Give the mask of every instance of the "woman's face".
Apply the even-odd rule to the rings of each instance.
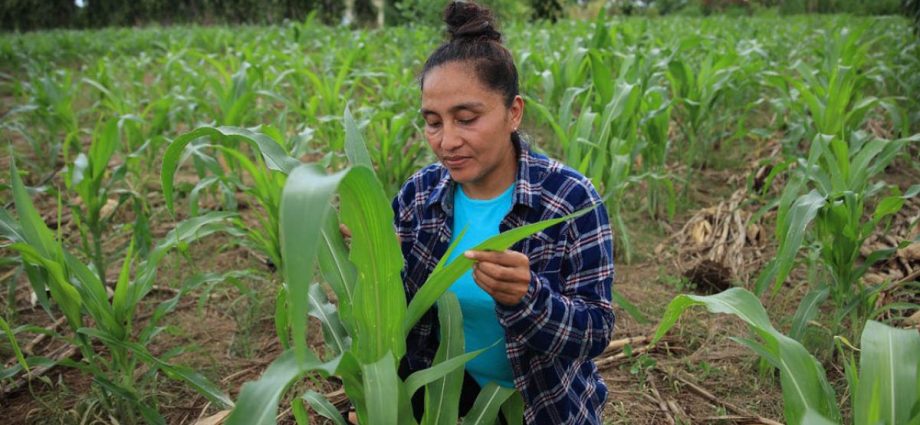
[[[449,62],[429,70],[423,80],[421,112],[425,120],[425,132],[429,145],[455,181],[461,184],[467,196],[480,199],[492,198],[502,193],[516,179],[517,158],[509,135],[519,126],[523,112],[523,99],[517,95],[510,108],[505,106],[502,94],[483,85],[470,67],[462,62]]]

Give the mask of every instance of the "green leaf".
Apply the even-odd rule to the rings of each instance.
[[[920,390],[916,385],[918,378],[918,366],[917,355],[920,351],[920,336],[915,330],[894,328],[875,321],[869,320],[862,333],[859,380],[858,387],[854,390],[853,414],[855,424],[873,424],[877,423],[894,424],[907,423],[911,418],[911,409],[920,399]]]
[[[11,183],[14,201],[22,232],[25,238],[25,242],[35,247],[37,253],[43,257],[60,261],[60,248],[57,244],[51,231],[45,224],[32,202],[18,172],[15,161],[11,161]]]
[[[297,160],[287,155],[282,146],[266,135],[242,128],[225,126],[219,127],[210,127],[206,126],[198,128],[175,139],[168,147],[164,154],[161,174],[163,193],[169,210],[174,212],[174,176],[179,165],[179,161],[186,146],[193,141],[202,137],[211,137],[216,140],[227,137],[240,138],[250,144],[260,152],[269,168],[288,174],[301,163]]]
[[[322,230],[322,238],[318,255],[319,268],[325,281],[330,285],[338,300],[338,309],[341,318],[350,333],[354,332],[354,326],[351,311],[354,300],[354,295],[357,273],[354,266],[348,259],[348,252],[339,228],[339,222],[335,214],[328,214],[325,225]]]
[[[887,216],[895,214],[903,207],[905,201],[903,196],[890,196],[881,200],[878,204],[872,216],[873,221],[878,221]]]
[[[591,50],[589,54],[594,85],[600,98],[600,104],[603,105],[610,101],[614,95],[614,79],[612,71],[602,58],[600,51],[595,50]]]
[[[171,378],[182,381],[189,385],[199,393],[216,405],[222,408],[233,406],[232,400],[214,384],[195,371],[187,367],[172,365],[152,355],[145,347],[135,343],[120,340],[105,332],[90,328],[80,328],[78,333],[99,339],[107,345],[130,351],[151,367],[158,368]]]
[[[811,290],[801,301],[794,315],[789,336],[796,340],[801,341],[807,325],[817,314],[822,303],[826,300],[830,292],[828,287]]]
[[[226,425],[262,425],[275,424],[280,399],[282,395],[291,385],[310,371],[322,367],[322,363],[310,353],[305,361],[299,361],[293,350],[287,350],[274,360],[258,380],[244,384],[232,413],[226,420]]]
[[[351,168],[339,188],[342,220],[352,232],[350,259],[357,269],[358,275],[352,310],[355,321],[355,335],[353,335],[356,353],[363,363],[374,361],[388,352],[400,359],[405,354],[405,336],[402,332],[402,325],[406,312],[406,299],[400,272],[404,262],[401,249],[393,228],[393,211],[381,185],[370,169],[358,166]]]
[[[472,407],[462,421],[462,425],[492,425],[496,420],[499,412],[503,403],[517,391],[512,388],[507,388],[500,386],[493,382],[490,382],[481,390]]]
[[[350,351],[344,352],[334,372],[335,376],[341,378],[345,392],[352,404],[355,408],[359,417],[366,417],[364,385],[361,366],[358,361],[356,356]]]
[[[309,289],[309,301],[311,306],[309,310],[309,315],[317,319],[321,322],[326,343],[333,349],[334,355],[340,354],[348,350],[351,345],[351,341],[334,305],[329,302],[321,285],[317,283],[312,283]]]
[[[612,297],[615,302],[634,319],[641,324],[647,324],[651,322],[639,309],[621,294],[614,289],[612,292]]]
[[[426,425],[456,425],[459,414],[459,400],[462,388],[464,373],[463,367],[453,370],[437,380],[428,384],[425,391],[425,412],[421,422]],[[458,299],[452,291],[447,291],[438,299],[438,316],[440,327],[440,344],[433,360],[435,365],[460,357],[465,354],[465,341],[462,323],[462,314]],[[409,398],[413,395],[415,391],[407,391]]]
[[[336,425],[348,425],[342,417],[340,413],[333,404],[328,401],[324,396],[317,392],[312,390],[308,390],[300,397],[310,405],[312,409],[322,416],[332,421]]]
[[[802,419],[801,424],[814,425],[837,425],[841,422],[836,422],[828,419],[816,411],[812,409],[808,409]]]
[[[524,405],[524,401],[520,392],[515,391],[501,407],[502,414],[503,414],[507,425],[523,425]]]
[[[101,132],[97,130],[90,147],[89,161],[90,160],[91,179],[98,182],[102,177],[107,168],[108,163],[120,142],[119,137],[118,119],[110,119],[104,126]]]
[[[308,292],[314,272],[314,262],[319,248],[322,226],[331,210],[330,203],[337,188],[347,174],[348,169],[328,176],[313,166],[299,166],[290,173],[283,190],[280,214],[282,269],[288,293],[287,300],[288,305],[287,316],[290,325],[294,348],[300,361],[305,361],[308,350],[306,343],[307,315],[309,311]],[[287,261],[296,257],[298,261]]]
[[[79,292],[66,278],[64,265],[44,257],[31,245],[23,243],[14,243],[8,247],[19,252],[24,261],[34,264],[46,270],[49,276],[47,283],[53,299],[58,305],[66,318],[72,330],[76,330],[82,326],[82,318],[81,309],[83,305],[83,300]]]
[[[138,267],[134,283],[131,287],[131,294],[129,308],[133,310],[134,306],[149,293],[153,286],[162,260],[170,250],[179,246],[188,244],[217,232],[230,230],[229,219],[236,217],[236,213],[215,211],[203,215],[187,219],[179,223],[163,237],[149,254],[147,260]]]
[[[364,376],[364,390],[368,415],[375,424],[386,425],[397,425],[399,409],[398,409],[402,383],[397,375],[396,361],[391,353],[385,353],[378,361],[360,366]]]
[[[773,294],[777,292],[791,270],[797,253],[802,243],[805,233],[805,229],[814,218],[819,210],[826,204],[826,198],[813,189],[811,192],[798,198],[793,204],[786,219],[787,220],[782,227],[786,229],[784,235],[783,241],[776,255],[774,262],[770,267],[776,267],[773,288]],[[762,294],[770,282],[766,279],[758,278],[755,294]]]
[[[131,266],[134,256],[134,239],[132,238],[117,280],[112,301],[112,305],[114,317],[119,326],[130,326],[133,313],[132,306],[128,302],[128,292],[130,284],[130,272]],[[119,335],[120,338],[126,335]]]
[[[712,313],[725,313],[735,315],[747,323],[763,341],[762,350],[769,354],[766,358],[780,371],[785,409],[785,418],[788,423],[800,423],[807,410],[811,408],[822,415],[840,421],[840,414],[836,404],[834,392],[827,381],[823,368],[817,360],[808,353],[800,343],[778,332],[771,324],[766,312],[758,299],[753,294],[742,288],[732,288],[721,293],[710,296],[680,295],[674,298],[668,306],[653,339],[653,343],[659,341],[676,322],[684,310],[692,306],[703,305]],[[756,343],[750,340],[752,348]]]
[[[27,373],[31,372],[30,371],[29,367],[24,357],[17,341],[14,333],[11,329],[8,323],[0,316],[0,327],[6,335],[8,340],[9,341],[15,356],[18,362]]]
[[[63,251],[65,268],[65,272],[81,296],[83,304],[100,327],[114,334],[124,333],[123,325],[116,321],[113,308],[109,301],[107,289],[100,279],[98,275],[78,259],[68,252]]]
[[[356,124],[348,106],[346,106],[344,114],[345,138],[345,152],[351,166],[363,166],[373,171],[374,167],[367,149],[366,143]]]

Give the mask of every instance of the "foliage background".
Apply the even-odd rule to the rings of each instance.
[[[84,0],[81,8],[72,0],[0,0],[0,31],[23,31],[58,28],[91,28],[156,24],[165,25],[186,23],[205,24],[277,24],[286,20],[303,21],[311,12],[328,25],[340,23],[346,6],[345,0]],[[685,14],[689,15],[732,14],[749,14],[774,11],[783,14],[824,13],[842,13],[864,15],[904,14],[916,20],[919,0],[622,0],[479,0],[494,10],[503,21],[528,17],[534,20],[551,19],[586,11],[603,9],[609,14],[639,14],[650,15]],[[444,1],[423,0],[385,0],[387,25],[424,24],[440,24]],[[354,0],[355,15],[359,23],[375,23],[372,0]]]

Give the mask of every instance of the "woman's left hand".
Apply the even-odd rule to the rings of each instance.
[[[473,270],[473,280],[497,302],[510,306],[518,304],[524,296],[529,288],[531,277],[529,258],[521,252],[509,250],[503,252],[487,251],[475,251],[471,250],[464,253],[466,257],[474,261]]]

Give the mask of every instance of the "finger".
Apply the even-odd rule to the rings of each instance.
[[[498,281],[511,282],[516,282],[529,281],[530,275],[529,268],[521,266],[510,267],[491,262],[484,261],[476,263],[475,268],[481,272]]]
[[[474,270],[473,275],[473,279],[476,284],[491,296],[494,298],[509,295],[514,293],[512,286],[504,282],[500,281],[477,270]]]
[[[496,302],[507,305],[514,305],[520,302],[527,290],[527,285],[521,286],[497,281],[483,274],[474,271],[474,282],[495,300]]]
[[[525,264],[529,265],[529,258],[522,253],[510,250],[500,251],[481,251],[469,250],[464,253],[464,256],[475,261],[495,263],[506,266],[515,266]]]
[[[475,282],[493,297],[508,296],[519,298],[525,294],[529,287],[529,282],[519,281],[513,282],[503,281],[478,271],[474,271],[473,276]]]

